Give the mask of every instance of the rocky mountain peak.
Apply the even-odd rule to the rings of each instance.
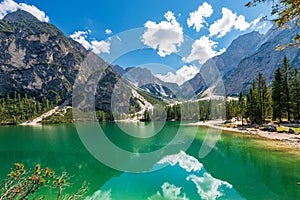
[[[28,12],[23,10],[17,10],[17,11],[7,14],[3,19],[11,23],[22,22],[40,22],[37,18]]]
[[[50,101],[55,102],[57,98],[62,100],[70,97],[71,88],[79,68],[88,52],[82,46],[68,38],[59,30],[53,25],[41,22],[31,14],[25,11],[20,10],[7,14],[0,22],[0,80],[5,80],[0,82],[0,96],[4,96],[15,91],[22,95],[26,94],[30,97],[42,98],[46,96]]]
[[[202,92],[210,86],[214,84],[214,80],[217,79],[217,74],[224,78],[225,77],[238,67],[239,62],[245,57],[250,54],[259,47],[259,44],[263,37],[264,36],[258,32],[255,31],[242,35],[233,40],[232,42],[224,53],[220,55],[214,57],[205,62],[202,66],[199,73],[194,77],[186,83],[181,86],[182,90],[186,97],[189,94],[197,94]]]
[[[242,35],[233,40],[229,47],[228,46],[227,53],[237,54],[236,53],[237,49],[239,51],[247,52],[251,50],[253,50],[253,48],[257,47],[258,42],[265,36],[256,31],[252,31],[252,32]]]
[[[277,45],[284,45],[293,42],[293,38],[295,34],[299,32],[298,28],[294,26],[288,29],[280,29],[273,26],[268,32],[262,39],[258,47],[252,52],[241,60],[238,65],[224,80],[224,84],[228,95],[238,95],[240,91],[247,92],[251,86],[252,81],[256,78],[260,71],[266,78],[269,85],[272,81],[274,72],[277,68],[281,66],[284,56],[286,56],[291,64],[291,67],[299,67],[300,61],[300,50],[296,47],[290,47],[283,50],[277,51],[276,49]]]

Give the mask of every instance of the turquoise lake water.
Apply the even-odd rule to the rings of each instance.
[[[16,161],[23,163],[31,169],[39,162],[42,166],[47,166],[59,172],[66,170],[71,176],[72,186],[64,191],[69,194],[75,191],[83,181],[90,182],[90,187],[86,199],[114,199],[118,200],[155,199],[300,199],[300,188],[297,184],[300,180],[300,159],[299,154],[292,154],[267,147],[260,142],[261,139],[234,133],[221,134],[216,144],[208,155],[199,157],[199,153],[208,129],[199,127],[185,126],[177,122],[169,122],[163,125],[158,122],[151,122],[146,126],[138,124],[136,129],[125,123],[101,123],[101,129],[105,137],[114,148],[110,149],[104,141],[98,141],[93,135],[92,124],[84,124],[79,128],[72,124],[39,126],[34,127],[28,126],[18,126],[0,127],[0,176],[2,180]],[[46,191],[48,200],[55,198],[56,191]],[[99,156],[92,155],[93,148],[99,150]],[[127,157],[120,152],[127,152],[131,156]],[[85,133],[90,140],[85,141]],[[88,147],[86,142],[90,142],[92,147]],[[141,134],[137,138],[135,131]],[[124,167],[128,172],[121,171]],[[130,129],[132,134],[126,134]],[[152,152],[154,157],[149,158]],[[129,172],[135,170],[139,173]],[[104,156],[103,161],[100,156]]]

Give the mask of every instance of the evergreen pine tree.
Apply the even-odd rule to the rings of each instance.
[[[252,82],[252,86],[247,94],[247,118],[248,116],[252,124],[257,123],[258,121],[258,108],[259,110],[257,99],[256,81],[255,80]]]
[[[225,97],[225,101],[226,115],[226,120],[231,120],[232,119],[232,115],[230,105],[230,103],[227,96]]]
[[[291,80],[290,90],[291,102],[291,106],[294,118],[295,119],[300,119],[300,78],[299,73],[297,69],[294,69],[292,73]]]
[[[283,87],[283,92],[282,94],[284,110],[287,114],[288,121],[292,120],[291,119],[291,107],[290,90],[290,83],[291,75],[290,71],[291,71],[289,62],[286,56],[284,56],[283,62],[281,68],[283,79],[283,83],[282,81]]]
[[[151,121],[150,114],[149,110],[147,108],[144,112],[144,121]]]
[[[258,103],[257,118],[256,116],[258,124],[262,124],[265,120],[267,113],[267,107],[268,91],[266,81],[266,79],[260,71],[256,80],[257,80],[257,97]]]
[[[279,67],[275,72],[274,74],[274,78],[272,84],[272,90],[273,114],[273,119],[279,119],[279,123],[280,122],[282,121],[284,105],[284,100],[283,95],[284,91],[283,84],[283,76],[281,71]]]
[[[245,116],[246,112],[246,99],[242,91],[241,91],[239,95],[238,104],[238,109],[239,117],[240,115],[242,122],[242,126],[243,124],[243,120]]]
[[[267,90],[267,97],[265,105],[266,105],[266,109],[265,113],[266,113],[265,117],[271,119],[273,114],[272,105],[272,87],[268,87]]]

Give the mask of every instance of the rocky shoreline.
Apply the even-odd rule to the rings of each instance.
[[[221,126],[224,125],[224,121],[220,120],[210,120],[212,121],[203,122],[189,123],[189,125],[200,126],[212,128],[219,129],[223,131],[235,132],[245,134],[254,135],[271,140],[275,141],[279,141],[285,146],[294,148],[300,150],[300,134],[281,133],[275,132],[263,131],[259,129],[253,128],[246,128],[242,129],[236,128],[232,128]]]

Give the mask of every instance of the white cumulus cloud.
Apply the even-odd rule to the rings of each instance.
[[[267,29],[265,29],[267,30],[269,29],[267,27],[268,27],[269,24],[269,27],[272,27],[272,24],[270,23],[264,22],[259,26],[257,26],[257,29],[263,29],[267,28]]]
[[[262,16],[259,16],[259,17],[250,22],[251,26],[251,28],[255,28],[261,21],[262,20]]]
[[[111,190],[105,191],[97,190],[99,191],[97,191],[91,196],[86,197],[84,200],[112,200],[111,194]]]
[[[218,43],[214,41],[213,41],[206,36],[202,36],[201,38],[197,40],[193,43],[191,52],[189,56],[188,57],[184,57],[182,60],[186,62],[192,62],[198,60],[200,64],[202,64],[206,62],[209,59],[215,56],[223,53],[226,49],[222,49],[218,52],[215,50],[214,49]]]
[[[250,24],[246,21],[244,16],[242,15],[241,15],[237,17],[234,23],[234,26],[236,30],[244,31],[245,30],[249,28],[250,26]]]
[[[43,22],[49,22],[49,17],[42,11],[33,5],[29,5],[24,3],[16,3],[15,1],[11,0],[5,0],[0,3],[0,19],[2,19],[7,14],[18,10],[18,9],[26,11],[30,13],[36,17],[38,19]]]
[[[71,38],[81,44],[87,49],[90,49],[91,48],[91,44],[86,40],[88,33],[87,31],[77,31],[69,36],[71,37]]]
[[[219,198],[224,195],[223,190],[223,188],[227,188],[231,189],[232,187],[233,186],[224,181],[219,180],[213,177],[209,174],[204,172],[203,177],[199,177],[195,175],[191,175],[186,178],[187,181],[191,181],[196,185],[198,194],[201,198],[202,199],[206,199],[215,200]]]
[[[201,163],[195,158],[194,157],[187,154],[183,151],[180,151],[178,154],[168,155],[161,159],[158,163],[159,164],[169,164],[172,166],[176,165],[177,164],[188,172],[196,172],[200,171],[203,167],[203,164]]]
[[[186,194],[181,192],[182,187],[177,187],[174,185],[167,182],[166,182],[161,186],[162,190],[162,195],[159,191],[154,195],[148,198],[148,200],[161,199],[179,200],[189,200],[188,196],[187,198],[186,195]]]
[[[237,14],[232,12],[230,9],[226,8],[222,8],[222,18],[214,22],[209,28],[210,36],[214,36],[215,35],[219,38],[223,37],[224,36],[229,32],[230,32],[232,28],[235,28],[237,30],[243,31],[250,27],[250,24],[246,21],[244,16],[243,15],[237,16]]]
[[[165,82],[176,83],[180,86],[181,85],[185,82],[193,78],[199,71],[199,70],[196,66],[192,65],[189,66],[185,65],[184,66],[180,68],[180,69],[176,71],[176,74],[169,72],[165,75],[160,74],[156,74],[155,76]]]
[[[270,23],[265,20],[264,21],[264,17],[261,13],[261,15],[252,21],[250,22],[251,28],[252,29],[258,30],[261,31],[266,28],[266,30],[268,30],[267,26],[270,25],[268,26],[273,26]]]
[[[182,42],[184,41],[183,34],[183,29],[177,21],[174,15],[175,14],[170,11],[168,11],[164,16],[167,21],[162,21],[158,24],[152,21],[147,21],[144,26],[147,29],[142,36],[142,41],[145,45],[158,50],[158,54],[162,57],[164,57],[178,51],[177,48],[181,46]]]
[[[195,11],[190,13],[189,16],[189,18],[187,20],[188,27],[193,27],[197,32],[201,31],[199,30],[205,26],[202,24],[207,24],[207,23],[205,19],[211,16],[213,12],[213,9],[211,5],[206,2],[205,2],[200,6],[199,6],[198,10]]]
[[[99,41],[97,41],[95,40],[91,42],[92,46],[92,51],[97,54],[104,53],[105,53],[109,54],[110,52],[110,43],[103,40]]]
[[[112,30],[110,29],[106,29],[105,32],[108,36],[109,35],[113,34]]]
[[[100,41],[94,40],[90,42],[87,39],[87,37],[90,32],[91,31],[77,31],[69,36],[71,37],[71,38],[81,44],[88,50],[90,50],[97,54],[104,53],[110,54],[110,45],[112,45],[108,42],[103,40]]]

